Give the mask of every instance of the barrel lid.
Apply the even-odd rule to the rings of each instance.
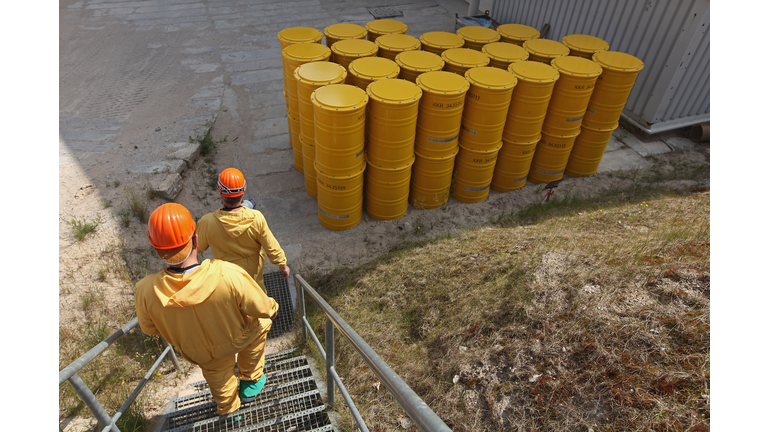
[[[471,84],[480,86],[491,89],[512,89],[517,83],[517,79],[512,73],[493,67],[480,67],[470,69],[465,73],[465,77],[469,82]]]
[[[482,52],[486,53],[491,59],[506,61],[520,61],[527,60],[529,56],[528,51],[521,46],[515,44],[503,42],[495,42],[487,44],[482,47]]]
[[[602,51],[604,52],[599,52],[593,55],[593,61],[597,62],[602,67],[610,70],[629,71],[639,71],[643,69],[644,65],[642,61],[636,57],[625,53],[613,51]]]
[[[396,63],[402,68],[417,71],[421,71],[440,70],[444,67],[445,63],[441,57],[434,53],[426,51],[420,51],[414,50],[412,51],[405,51],[398,54],[395,59]]]
[[[425,32],[419,38],[422,44],[441,49],[456,48],[462,47],[464,44],[464,39],[460,36],[456,34],[442,31]]]
[[[297,43],[306,42],[317,43],[321,41],[323,37],[323,33],[314,28],[306,27],[292,27],[283,30],[278,33],[278,38],[280,41],[292,44]]]
[[[514,74],[519,79],[530,82],[540,82],[544,83],[551,82],[555,82],[559,77],[559,72],[549,65],[540,62],[530,61],[521,61],[509,64],[508,71]]]
[[[339,23],[328,26],[324,30],[324,35],[337,39],[343,39],[364,38],[367,34],[367,30],[363,27],[359,25],[350,23]]]
[[[368,85],[366,92],[369,97],[378,102],[390,104],[397,104],[406,103],[419,100],[423,93],[422,89],[417,85],[409,81],[401,79],[391,79],[387,80],[381,80],[375,81]]]
[[[552,60],[551,66],[560,73],[563,73],[567,75],[581,77],[596,77],[602,73],[602,67],[595,62],[582,57],[572,56],[565,56],[561,57],[558,57]]]
[[[378,50],[378,46],[373,42],[363,39],[347,39],[345,40],[340,40],[332,45],[331,49],[334,54],[339,54],[343,56],[348,56],[359,57],[367,55],[375,55]]]
[[[385,34],[376,39],[375,43],[381,48],[392,51],[397,51],[416,50],[420,48],[421,42],[416,38],[412,36],[404,34]]]
[[[382,35],[389,34],[393,34],[406,33],[408,27],[406,24],[396,20],[386,19],[380,19],[378,20],[371,21],[366,24],[365,29],[370,32]]]
[[[327,46],[315,43],[308,43],[304,42],[291,45],[283,49],[282,52],[283,57],[284,57],[296,60],[302,60],[307,62],[314,61],[325,60],[330,57],[331,51]]]
[[[423,73],[416,78],[416,84],[420,86],[425,91],[432,93],[438,93],[456,95],[465,93],[469,88],[469,82],[463,77],[452,72],[442,71],[432,71]]]
[[[399,74],[400,68],[395,62],[389,59],[380,57],[364,57],[353,60],[349,65],[349,72],[355,76],[361,76],[371,78],[396,78]]]
[[[480,67],[488,65],[490,61],[489,55],[476,50],[467,48],[451,48],[453,49],[448,49],[442,52],[441,57],[445,62],[453,65],[464,66]]]
[[[313,104],[317,107],[334,111],[348,111],[364,107],[368,101],[368,97],[364,91],[356,86],[345,84],[331,84],[314,90],[311,97]]]
[[[466,26],[458,29],[456,33],[464,39],[473,42],[482,42],[491,43],[500,40],[500,34],[495,30],[481,26]]]
[[[585,52],[594,53],[609,50],[609,44],[605,41],[599,38],[590,35],[580,34],[573,34],[563,37],[562,42],[564,45],[572,49]]]
[[[509,38],[511,39],[524,41],[541,37],[540,36],[540,32],[534,28],[523,24],[503,24],[497,27],[497,32],[503,37]]]
[[[342,66],[338,64],[330,62],[313,62],[311,63],[306,63],[295,69],[294,76],[299,82],[314,84],[325,84],[339,82],[343,82],[346,77],[347,73],[346,69]]]
[[[569,55],[570,51],[565,45],[559,42],[547,39],[532,39],[524,42],[523,47],[530,52],[529,53],[548,58],[552,58]]]

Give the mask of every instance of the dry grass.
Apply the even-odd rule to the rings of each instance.
[[[522,214],[523,218],[506,218],[503,225],[483,228],[439,241],[423,241],[395,250],[376,261],[354,269],[340,269],[327,275],[309,275],[309,281],[326,299],[454,431],[546,430],[551,431],[622,431],[626,430],[709,431],[709,306],[709,192],[690,195],[604,202],[597,204],[567,203]],[[402,430],[399,420],[407,416],[383,387],[376,389],[377,379],[342,340],[337,347],[337,368],[372,431]],[[323,320],[317,315],[311,320],[319,336],[323,333]],[[348,416],[345,427],[352,429]]]

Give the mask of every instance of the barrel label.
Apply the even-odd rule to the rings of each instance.
[[[473,158],[472,161],[476,163],[483,163],[492,162],[497,160],[497,156],[495,154],[493,157],[485,158]]]
[[[555,175],[560,174],[564,172],[564,169],[562,170],[552,172],[548,171],[544,171],[539,169],[536,169],[536,171],[542,174],[549,175]]]
[[[462,129],[466,131],[471,134],[475,135],[475,136],[477,135],[477,131],[472,130],[468,128],[463,125],[461,125],[461,129]]]
[[[590,113],[595,114],[596,112],[596,110],[589,108],[587,108],[587,111],[592,112]]]
[[[574,89],[581,90],[586,90],[594,88],[594,83],[589,83],[591,84],[583,85],[576,85],[575,84]]]
[[[481,188],[474,188],[464,187],[465,192],[466,191],[473,192],[479,192],[489,188],[490,186],[490,184]]]
[[[575,122],[580,120],[583,119],[583,116],[579,116],[581,117],[573,118],[568,118],[567,117],[566,122]]]
[[[356,154],[355,157],[359,157],[363,152],[363,150],[362,150]]]
[[[526,174],[526,176],[521,178],[515,179],[514,178],[513,182],[517,182],[526,180],[527,176]]]
[[[467,92],[467,97],[468,97],[472,99],[477,100],[479,101],[480,97],[480,96],[471,92]]]
[[[463,104],[463,100],[459,100],[454,102],[445,104],[442,102],[434,102],[432,103],[433,107],[438,108],[449,108],[447,109],[461,107]]]
[[[349,215],[336,215],[330,214],[319,208],[320,213],[321,212],[328,217],[336,219],[348,219],[349,217]]]
[[[324,181],[319,178],[318,177],[317,181],[320,185],[324,186],[329,189],[337,191],[342,191],[346,190],[346,186],[337,185],[329,184],[325,183]]]
[[[547,144],[550,147],[561,149],[568,147],[568,144],[562,143],[555,143],[547,141],[546,145]]]
[[[534,148],[526,150],[525,149],[522,153],[522,155],[525,155],[535,152],[535,146]]]
[[[435,143],[447,143],[456,140],[458,137],[458,135],[453,137],[440,139],[441,138],[433,138],[427,137],[427,141]]]

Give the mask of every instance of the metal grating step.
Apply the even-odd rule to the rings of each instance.
[[[272,375],[278,372],[308,365],[308,363],[305,356],[300,356],[277,362],[270,362],[265,368],[265,372],[268,381],[270,380]],[[203,380],[189,384],[199,391],[208,389],[207,381]]]
[[[310,367],[306,363],[306,359],[304,359],[306,365],[273,373],[267,373],[267,382],[265,389],[273,386],[300,380],[313,376]],[[198,391],[198,393],[178,398],[171,401],[176,410],[182,409],[212,401],[208,387],[207,382],[201,380],[195,387]]]
[[[268,334],[268,338],[273,338],[281,335],[289,331],[293,320],[293,306],[291,296],[291,291],[287,280],[282,280],[280,271],[264,274],[264,283],[268,296],[274,298],[279,305],[278,317],[273,322],[272,326]]]
[[[297,348],[293,348],[288,350],[278,352],[264,355],[267,362],[275,362],[297,356],[301,353]]]
[[[330,425],[330,420],[325,412],[326,408],[324,404],[301,411],[287,414],[259,423],[250,423],[252,418],[248,418],[248,413],[243,413],[241,421],[233,421],[227,424],[225,419],[213,419],[209,421],[196,423],[192,431],[196,432],[252,431],[261,432],[291,432],[308,431],[324,427]],[[228,414],[226,418],[235,417],[242,414],[238,412],[232,414]]]
[[[197,393],[205,398],[198,397],[196,400],[197,404],[193,406],[186,405],[187,408],[177,410],[169,414],[167,418],[167,428],[175,428],[198,421],[210,418],[216,416],[216,406],[211,397],[210,392]],[[316,383],[312,377],[305,378],[277,385],[266,386],[253,402],[244,403],[242,406],[247,407],[259,405],[273,399],[281,399],[312,391],[317,389]],[[183,399],[178,397],[177,401]],[[178,401],[176,406],[179,406]]]

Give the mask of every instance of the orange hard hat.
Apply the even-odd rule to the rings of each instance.
[[[229,197],[237,197],[243,195],[246,189],[246,182],[244,176],[241,171],[235,168],[227,168],[220,174],[217,186],[222,196]]]
[[[189,255],[192,248],[192,237],[195,232],[196,224],[189,211],[182,205],[175,203],[166,203],[154,210],[149,218],[148,229],[148,235],[150,243],[156,250],[160,257],[172,264],[182,263]]]

